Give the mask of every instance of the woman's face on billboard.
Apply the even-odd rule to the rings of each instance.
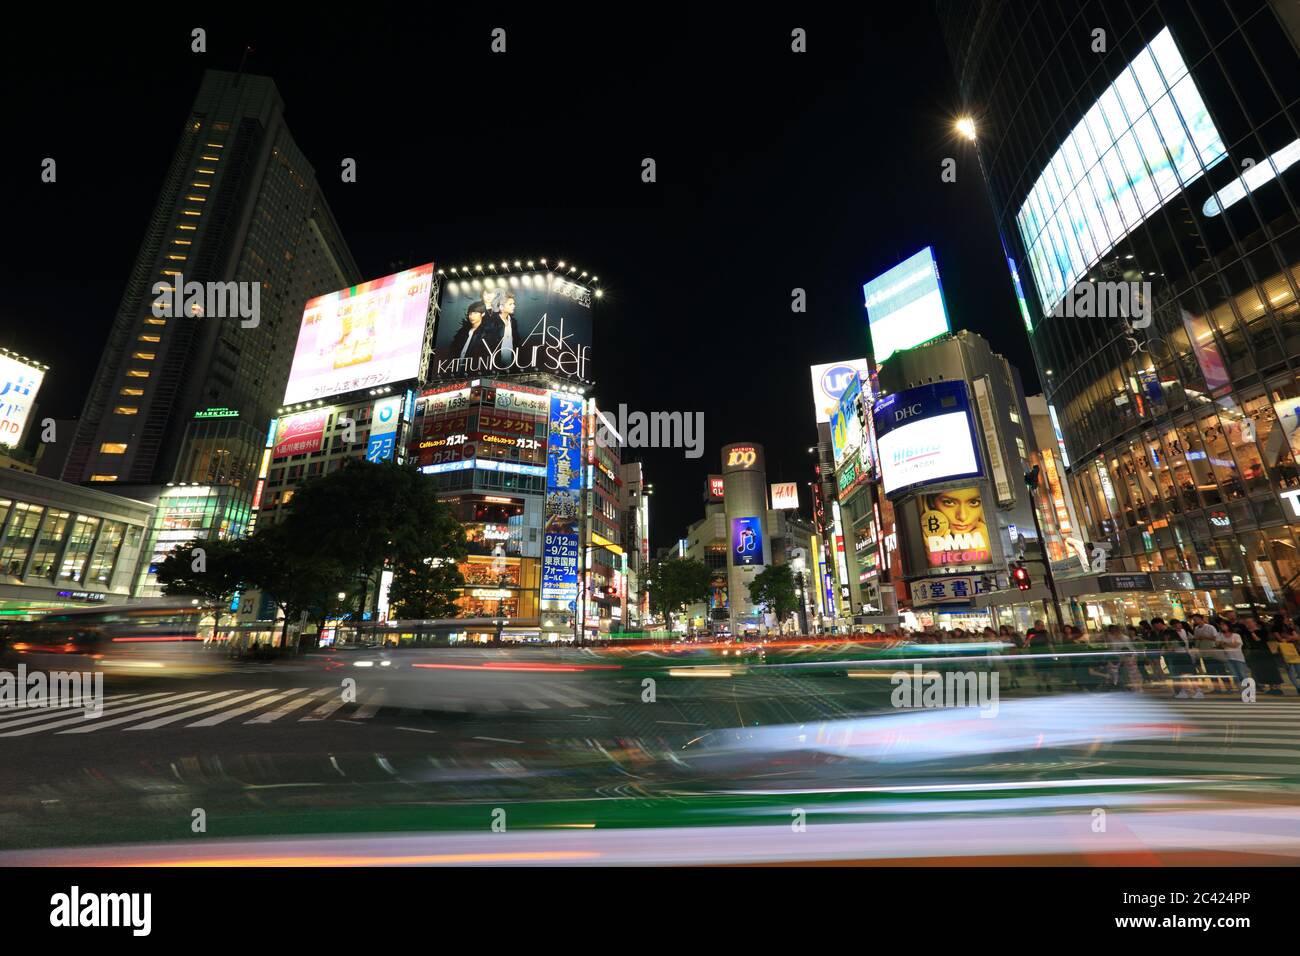
[[[948,519],[950,532],[959,534],[970,533],[980,526],[984,520],[979,489],[962,489],[936,494],[934,501],[934,508],[943,514]]]

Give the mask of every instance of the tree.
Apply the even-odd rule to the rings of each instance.
[[[453,617],[458,611],[455,601],[457,590],[465,585],[464,577],[453,561],[424,560],[411,565],[401,565],[395,568],[389,595],[390,614],[395,618],[424,620]]]
[[[754,604],[763,607],[767,613],[773,614],[779,624],[781,620],[799,609],[800,604],[795,584],[792,568],[790,564],[776,564],[767,567],[753,578],[748,585],[750,601]]]
[[[240,557],[243,577],[247,584],[268,594],[283,614],[281,645],[285,642],[291,618],[307,614],[309,620],[321,622],[341,611],[340,593],[347,593],[351,580],[351,569],[322,550],[312,547],[312,542],[298,539],[286,522],[260,526],[254,534],[242,542]]]
[[[411,568],[428,558],[460,560],[467,554],[464,531],[453,512],[437,498],[434,482],[413,466],[348,459],[340,469],[305,483],[293,497],[287,516],[279,524],[298,545],[315,553],[320,559],[346,569],[351,580],[367,579],[386,566]],[[364,612],[367,588],[361,587],[358,598],[358,621]]]
[[[652,562],[646,580],[646,588],[649,593],[651,610],[665,615],[670,630],[672,630],[672,615],[687,605],[707,600],[710,592],[712,574],[707,566],[699,560],[687,558],[672,558]]]
[[[195,539],[174,548],[159,565],[156,574],[165,594],[197,597],[199,606],[217,612],[223,606],[228,606],[235,593],[244,587],[243,564],[241,556],[242,541],[216,538],[212,539]]]

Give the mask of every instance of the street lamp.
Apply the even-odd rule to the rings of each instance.
[[[968,114],[957,119],[954,124],[954,128],[957,133],[969,141],[974,142],[977,138],[975,122]]]

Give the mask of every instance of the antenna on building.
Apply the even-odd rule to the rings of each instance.
[[[238,74],[243,74],[247,59],[250,53],[254,52],[253,47],[246,43],[237,72]]]

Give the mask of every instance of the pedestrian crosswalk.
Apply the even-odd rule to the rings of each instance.
[[[84,705],[12,709],[0,708],[0,740],[41,735],[85,735],[110,731],[143,732],[169,728],[202,729],[234,724],[256,726],[271,724],[312,723],[331,720],[360,721],[399,716],[406,718],[424,713],[536,714],[543,711],[579,710],[616,703],[609,693],[571,686],[555,687],[530,686],[528,698],[487,700],[470,698],[433,701],[425,707],[413,707],[391,699],[385,686],[345,696],[339,687],[233,689],[117,694],[104,697],[100,713],[91,715]]]

